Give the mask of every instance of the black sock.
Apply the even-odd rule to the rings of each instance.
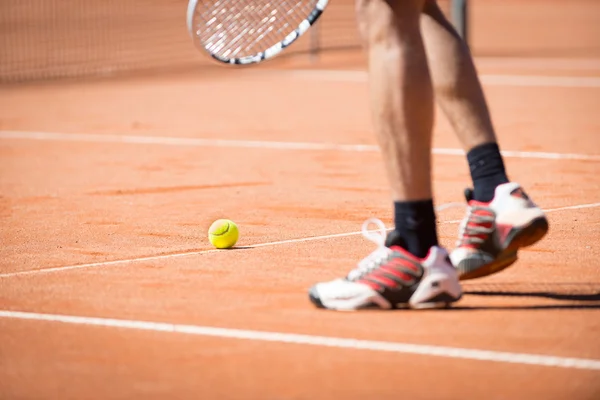
[[[488,143],[476,147],[470,150],[467,154],[467,158],[474,187],[473,199],[482,202],[488,202],[492,200],[494,196],[496,187],[509,181],[507,177],[502,157],[497,143]]]
[[[430,247],[438,245],[435,210],[434,210],[433,200],[394,202],[395,216],[395,230],[390,232],[385,245],[390,246],[394,245],[402,247],[410,253],[422,259],[428,254]]]

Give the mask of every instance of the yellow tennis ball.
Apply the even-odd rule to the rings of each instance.
[[[220,219],[213,222],[209,228],[208,235],[209,240],[216,248],[225,249],[233,247],[237,242],[239,235],[239,231],[237,225],[233,221],[226,219]]]

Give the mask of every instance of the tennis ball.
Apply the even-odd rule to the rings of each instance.
[[[225,249],[233,247],[237,242],[239,235],[239,231],[237,225],[233,221],[226,219],[218,219],[212,223],[208,231],[208,237],[210,242],[218,249]]]

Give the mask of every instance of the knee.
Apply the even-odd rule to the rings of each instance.
[[[359,32],[366,45],[387,41],[391,39],[402,39],[402,37],[409,37],[416,34],[420,34],[419,29],[419,20],[423,8],[424,0],[356,0],[356,12]]]

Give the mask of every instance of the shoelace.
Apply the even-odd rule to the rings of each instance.
[[[377,248],[358,263],[357,267],[348,273],[346,279],[351,280],[357,280],[382,264],[389,256],[392,251],[385,244],[387,233],[387,229],[382,221],[376,218],[370,218],[363,223],[361,231],[363,236],[377,245]],[[448,209],[458,207],[468,207],[463,203],[447,203],[440,205],[435,209],[439,212]],[[374,225],[378,228],[374,230],[368,229],[370,225]]]
[[[493,232],[495,220],[495,213],[490,208],[478,206],[469,206],[468,209],[467,214],[461,222],[459,226],[459,237],[456,243],[457,247],[468,245],[480,244],[484,242],[487,236]]]
[[[371,253],[360,261],[357,267],[348,273],[347,278],[349,280],[355,280],[360,278],[380,265],[384,261],[385,261],[391,252],[389,248],[385,246],[385,242],[387,234],[387,230],[384,224],[381,220],[374,218],[370,218],[363,223],[361,231],[363,236],[377,245],[377,248]],[[375,225],[378,228],[375,230],[368,230],[371,224]]]

